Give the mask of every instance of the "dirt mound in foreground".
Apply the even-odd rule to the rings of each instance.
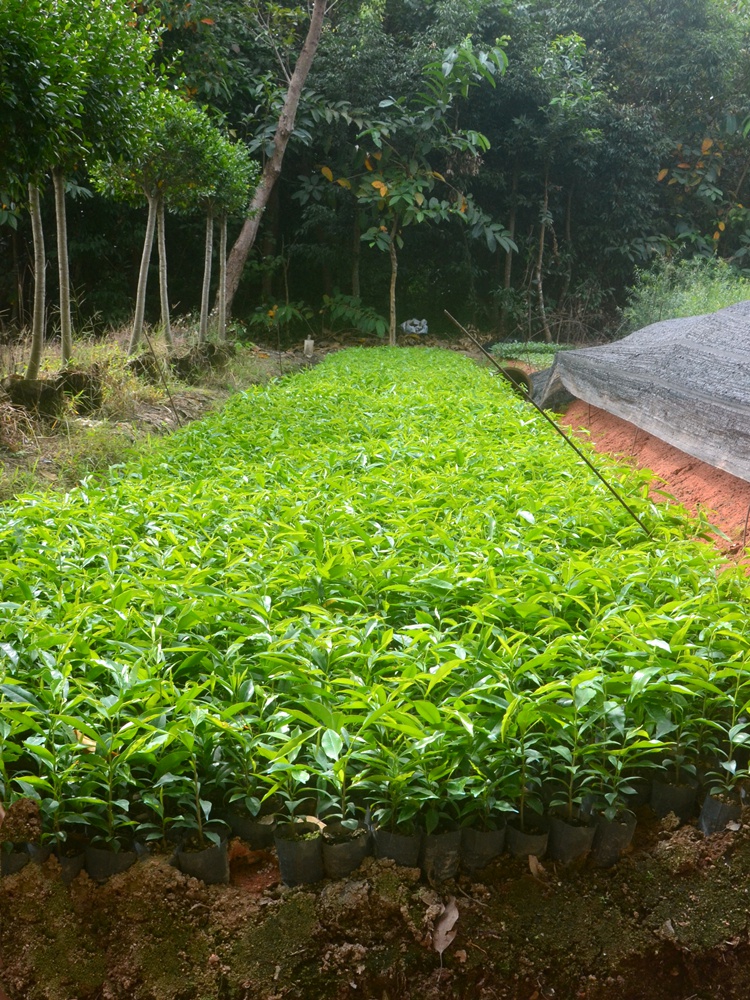
[[[230,886],[207,886],[169,866],[165,858],[148,859],[99,886],[82,873],[68,886],[63,884],[55,858],[0,880],[0,977],[10,1000],[366,1000],[574,1000],[731,1000],[750,995],[750,950],[747,933],[747,902],[750,850],[747,821],[738,833],[720,833],[704,839],[692,825],[675,830],[670,818],[660,822],[643,806],[632,853],[612,869],[600,870],[501,856],[481,873],[431,887],[418,871],[369,858],[350,878],[290,889],[277,885],[249,886],[246,872]],[[455,941],[440,935],[441,915],[456,904]]]

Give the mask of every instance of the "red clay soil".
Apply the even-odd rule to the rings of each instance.
[[[722,530],[732,541],[720,547],[730,551],[740,551],[743,546],[750,507],[750,483],[705,463],[675,448],[632,424],[581,400],[575,400],[566,411],[562,423],[587,435],[597,451],[608,453],[632,465],[653,470],[659,478],[651,488],[656,500],[664,499],[657,491],[666,492],[695,515],[701,510],[711,523]],[[750,539],[750,527],[746,535]]]

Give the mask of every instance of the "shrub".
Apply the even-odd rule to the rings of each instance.
[[[623,333],[630,333],[662,320],[706,314],[750,298],[750,280],[742,276],[728,262],[715,258],[696,257],[688,260],[673,261],[661,260],[651,269],[638,271],[636,284],[630,292],[628,304],[623,311]]]

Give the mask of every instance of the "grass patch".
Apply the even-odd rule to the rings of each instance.
[[[0,504],[8,503],[25,494],[35,491],[39,485],[39,478],[34,469],[14,468],[0,462]]]
[[[521,361],[539,369],[549,367],[554,360],[556,354],[561,351],[572,349],[571,345],[552,344],[544,342],[526,341],[496,343],[490,350],[500,359],[504,359]]]
[[[64,411],[55,419],[42,419],[0,400],[0,502],[5,502],[36,487],[72,486],[86,476],[99,473],[130,455],[134,444],[152,433],[165,433],[207,412],[241,389],[287,373],[297,366],[293,360],[273,358],[251,345],[239,345],[226,364],[198,369],[190,386],[171,373],[167,346],[154,330],[151,337],[158,367],[149,364],[143,374],[137,374],[127,353],[129,330],[112,330],[106,338],[77,338],[72,370],[90,373],[101,386],[101,406],[80,420],[75,397],[67,397]],[[0,347],[0,375],[23,373],[30,344],[16,342]],[[41,371],[42,377],[58,374],[61,365],[59,345],[51,342],[45,350]],[[175,354],[187,354],[195,338],[187,331],[176,332]],[[147,359],[152,356],[149,348],[141,356]],[[1,461],[3,450],[8,456],[6,462]]]
[[[86,477],[93,475],[100,476],[113,466],[122,463],[135,455],[133,429],[124,430],[105,421],[87,421],[86,423],[76,422],[69,426],[69,432],[62,440],[62,445],[56,454],[55,463],[61,485],[68,487],[74,486]]]

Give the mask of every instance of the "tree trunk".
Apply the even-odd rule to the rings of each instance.
[[[351,293],[354,298],[360,298],[361,294],[360,283],[361,240],[361,227],[358,213],[354,221],[352,245]]]
[[[213,255],[213,241],[214,221],[213,210],[210,206],[207,210],[204,258],[204,270],[201,303],[199,338],[199,342],[203,343],[207,340],[208,328],[209,301],[211,274]]]
[[[264,166],[260,181],[248,209],[248,216],[230,253],[227,265],[227,315],[231,312],[232,305],[248,255],[255,241],[263,212],[280,172],[285,151],[293,131],[296,114],[301,94],[318,46],[322,30],[327,0],[314,0],[312,15],[306,39],[295,66],[273,140],[273,153]]]
[[[508,336],[508,324],[509,308],[507,300],[512,284],[513,250],[507,249],[505,259],[503,286],[505,297],[501,311],[500,326],[502,336]],[[511,197],[511,204],[508,228],[511,241],[515,241],[515,235],[517,215],[518,176],[519,170],[517,162],[514,167]]]
[[[17,229],[13,229],[11,233],[11,238],[12,256],[16,294],[16,299],[15,308],[11,314],[11,319],[20,327],[25,326],[25,295],[23,277],[20,264],[20,259],[18,245],[18,233]]]
[[[44,345],[46,294],[46,262],[38,183],[30,182],[28,190],[34,252],[34,291],[31,352],[26,373],[27,379],[36,379],[39,373]]]
[[[573,259],[572,240],[572,202],[574,190],[574,185],[571,185],[568,195],[566,206],[565,225],[565,234],[567,261],[566,271],[564,277],[560,293],[558,297],[558,312],[566,301],[572,278]]]
[[[260,257],[264,262],[268,262],[268,266],[263,268],[261,275],[261,293],[263,302],[270,302],[274,297],[274,280],[277,266],[276,253],[278,245],[279,215],[279,207],[278,187],[274,186],[269,198],[265,213],[262,243],[260,247]]]
[[[147,287],[149,266],[152,252],[158,205],[157,195],[147,194],[148,206],[148,216],[138,280],[134,321],[129,347],[129,354],[134,354],[139,346],[142,334],[145,310],[145,302]]]
[[[61,337],[61,355],[62,365],[66,366],[71,360],[73,351],[72,338],[72,322],[71,315],[69,265],[65,192],[65,180],[62,169],[58,166],[52,170],[52,176],[55,196],[59,286],[59,302]]]
[[[227,241],[227,218],[226,213],[222,213],[220,220],[219,266],[218,311],[218,338],[221,342],[226,340],[226,275]]]
[[[389,300],[390,304],[389,346],[396,346],[396,289],[398,269],[398,263],[396,241],[398,230],[398,218],[394,223],[390,235],[389,251],[391,266],[391,274]]]
[[[159,283],[162,327],[166,344],[171,348],[174,344],[171,328],[170,311],[168,289],[168,278],[165,227],[165,209],[164,200],[162,196],[158,197],[157,219],[157,237],[159,268]]]
[[[545,342],[552,343],[552,337],[547,318],[543,289],[543,262],[546,234],[549,197],[548,169],[545,173],[544,186],[544,193],[536,269],[537,291],[538,302],[543,329]]]

